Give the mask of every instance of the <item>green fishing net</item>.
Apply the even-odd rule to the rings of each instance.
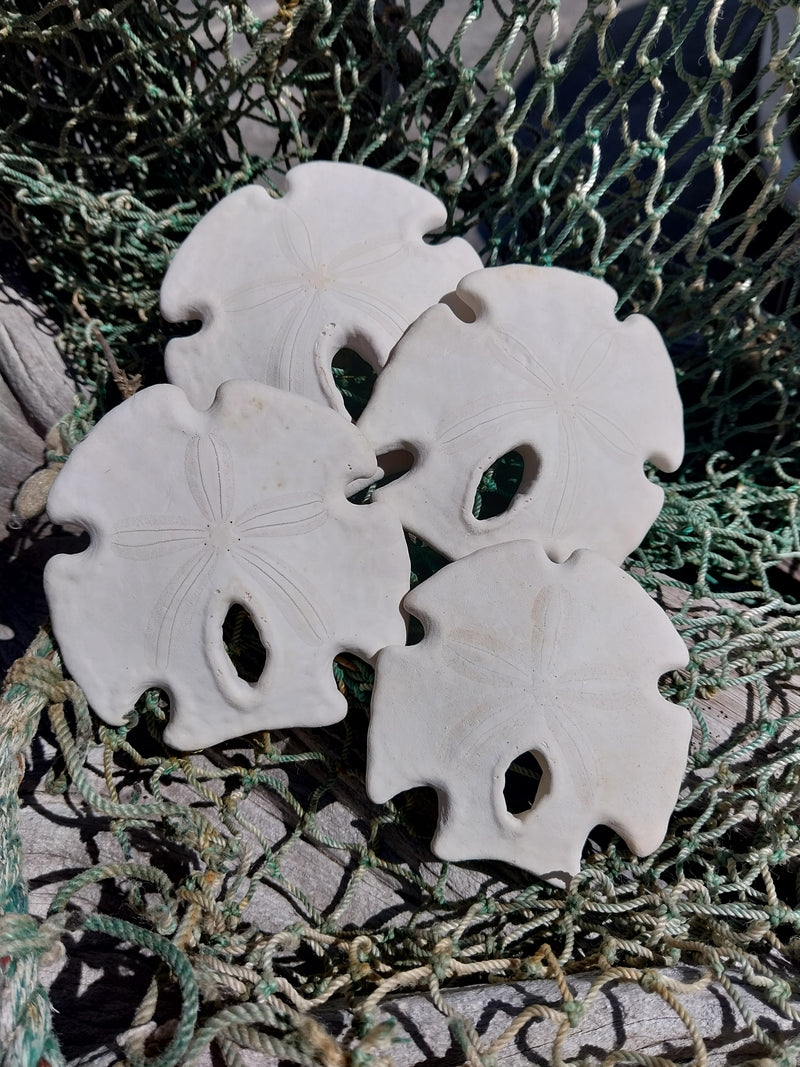
[[[633,983],[656,996],[682,1024],[674,1060],[704,1063],[707,1051],[682,997],[714,983],[729,991],[758,1062],[796,1063],[800,1039],[766,1027],[739,991],[747,987],[799,1025],[797,961],[800,954],[800,707],[796,682],[800,621],[793,562],[799,557],[797,448],[800,224],[794,204],[800,173],[800,11],[760,0],[626,4],[588,0],[572,26],[558,2],[299,0],[257,6],[244,0],[5,0],[0,7],[0,237],[14,243],[31,269],[36,298],[63,328],[64,353],[83,391],[67,425],[74,438],[119,398],[118,382],[162,380],[166,325],[158,316],[157,291],[174,248],[212,204],[243,183],[259,181],[278,192],[285,171],[306,159],[338,159],[392,171],[428,188],[448,205],[446,235],[469,235],[489,264],[517,261],[563,266],[607,279],[619,293],[619,313],[645,312],[662,330],[677,371],[686,411],[687,461],[677,476],[661,477],[666,507],[628,568],[665,606],[691,650],[690,667],[663,680],[664,694],[689,706],[697,724],[684,788],[663,847],[639,861],[610,833],[593,834],[582,870],[565,891],[498,864],[448,866],[429,854],[435,804],[423,790],[378,809],[363,796],[364,754],[371,676],[364,664],[341,656],[334,673],[351,706],[346,722],[326,730],[254,736],[195,756],[176,755],[160,742],[167,707],[159,693],[147,693],[122,729],[98,724],[62,668],[46,628],[9,673],[0,714],[0,1064],[12,1066],[90,1062],[110,1047],[122,1063],[244,1065],[251,1049],[284,1063],[389,1064],[414,1029],[392,1005],[401,993],[427,996],[461,1061],[490,1066],[535,1028],[549,1027],[554,1063],[609,983]],[[17,792],[33,745],[49,766],[44,794],[64,797],[95,844],[87,870],[55,873],[49,917],[29,915]],[[64,946],[77,957],[92,944],[125,945],[138,962],[123,1033],[110,1036],[96,1014],[82,1046],[52,1007],[39,972]],[[549,1006],[530,993],[488,1037],[457,997],[462,986],[539,978],[556,983]],[[486,473],[475,507],[502,509],[520,472],[513,454]],[[348,404],[363,405],[371,383],[352,358],[336,370]],[[245,667],[257,653],[244,618],[232,618],[225,639]],[[508,794],[531,798],[536,771],[521,758],[508,772]],[[412,541],[412,568],[422,580],[442,562]],[[599,1061],[648,1063],[648,1056],[611,1047],[593,1051]],[[321,899],[317,867],[330,871],[331,893]],[[122,371],[112,377],[101,337]]]

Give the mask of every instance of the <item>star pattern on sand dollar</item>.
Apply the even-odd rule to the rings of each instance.
[[[324,501],[316,494],[284,494],[252,505],[234,515],[235,486],[234,466],[227,443],[214,433],[190,437],[186,447],[184,465],[188,487],[198,515],[139,516],[123,520],[113,531],[111,542],[115,555],[138,560],[150,560],[168,555],[186,556],[155,602],[147,632],[158,667],[166,667],[182,614],[192,607],[204,582],[213,581],[215,568],[225,555],[260,581],[266,581],[277,595],[283,611],[293,611],[317,640],[327,635],[327,626],[297,570],[276,562],[274,554],[265,553],[260,542],[266,538],[295,538],[325,523],[328,514]]]

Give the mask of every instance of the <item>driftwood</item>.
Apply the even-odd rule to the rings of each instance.
[[[12,520],[14,502],[21,487],[32,474],[43,467],[45,456],[45,437],[58,420],[73,409],[75,389],[56,344],[57,328],[37,307],[0,274],[0,671],[4,671],[13,659],[24,651],[47,612],[41,588],[41,572],[50,547],[54,547],[52,532],[46,523],[38,523],[31,529],[22,529],[20,523]],[[64,547],[64,539],[58,539],[58,545]]]
[[[57,1012],[56,1026],[70,1063],[90,1055],[95,1067],[115,1064],[129,1042],[139,1037],[133,1016],[152,975],[153,961],[129,948],[97,937],[70,935],[65,956],[45,969],[44,978]],[[598,1063],[613,1049],[689,1061],[694,1053],[684,1024],[659,996],[634,984],[606,984],[582,1020],[568,1035],[561,1052],[586,1064]],[[26,798],[22,827],[33,912],[42,916],[58,884],[92,863],[92,856],[114,857],[119,851],[105,819],[84,815],[65,799],[38,792]],[[397,1018],[404,1041],[390,1047],[393,1065],[458,1064],[464,1059],[444,1017],[423,991],[389,998],[380,1004],[381,1018]],[[449,1006],[472,1020],[487,1045],[523,1010],[537,1003],[559,1007],[562,998],[554,981],[544,980],[449,989],[443,996]],[[708,1064],[722,1066],[756,1051],[752,1036],[730,994],[717,982],[678,998],[691,1014],[709,1052]],[[333,850],[300,841],[286,867],[321,908],[338,892],[344,873],[342,857]],[[344,919],[359,927],[390,911],[398,923],[409,909],[386,876],[370,871]],[[548,1063],[558,1027],[551,1019],[533,1018],[499,1054],[497,1063],[517,1067],[532,1062]],[[287,898],[267,892],[256,894],[243,918],[267,931],[278,930],[301,919]],[[728,976],[743,1004],[770,1035],[793,1035],[797,1026],[763,1001],[735,973]],[[285,835],[285,815],[260,799],[252,804],[247,816],[274,841]],[[316,1018],[336,1037],[346,1030],[352,1021],[344,1001],[327,1003]],[[326,828],[343,836],[359,813],[339,802],[326,808]],[[76,898],[86,911],[109,903],[108,890],[94,885],[81,891]],[[463,868],[453,889],[472,896],[482,879],[474,870]],[[661,976],[670,982],[692,984],[701,972],[684,967],[662,969]],[[569,986],[576,999],[584,998],[598,974],[569,977]],[[244,1063],[262,1067],[265,1058],[243,1052]],[[211,1055],[202,1056],[201,1067],[214,1067]]]
[[[53,425],[73,407],[74,388],[56,344],[57,328],[36,306],[0,276],[0,537],[5,535],[14,497],[23,481],[44,462],[44,438]]]
[[[67,954],[46,969],[44,978],[56,1009],[56,1026],[70,1064],[89,1056],[96,1067],[114,1064],[130,1045],[154,1032],[155,1022],[146,1034],[134,1025],[134,1012],[153,974],[153,960],[130,947],[90,935],[71,934],[66,940]],[[41,785],[53,755],[44,735],[37,738],[23,794],[22,829],[33,913],[42,917],[61,883],[90,865],[122,858],[108,819],[87,812],[68,795],[50,795]],[[614,1049],[688,1062],[695,1055],[685,1025],[660,996],[633,983],[606,983],[582,1019],[565,1037],[562,1054],[593,1065]],[[396,1017],[404,1040],[389,1048],[394,1067],[428,1064],[444,1066],[465,1061],[444,1017],[424,990],[395,995],[381,1002],[380,1018]],[[546,980],[477,985],[446,990],[445,1003],[471,1020],[487,1046],[523,1011],[536,1004],[560,1007],[562,997],[554,981]],[[695,992],[679,991],[678,1000],[691,1014],[714,1067],[761,1054],[730,992],[715,980]],[[350,854],[300,837],[280,862],[283,875],[297,883],[322,912],[330,908],[349,875]],[[391,874],[370,868],[338,922],[367,929],[388,916],[400,926],[413,911]],[[357,785],[343,778],[337,783],[335,799],[319,813],[320,830],[336,840],[352,838],[355,826],[370,817],[368,802]],[[509,1067],[549,1062],[558,1023],[534,1016],[498,1054],[497,1063]],[[307,919],[302,907],[270,885],[259,885],[242,919],[269,934]],[[282,841],[296,818],[275,795],[255,789],[247,800],[246,818],[271,842]],[[720,695],[704,707],[716,745],[725,743],[749,715],[745,691]],[[733,971],[727,976],[741,1003],[771,1036],[795,1034],[798,1025],[773,1008]],[[470,898],[497,885],[491,866],[459,866],[447,883],[451,899]],[[117,909],[124,899],[119,888],[108,882],[83,888],[74,898],[84,911]],[[439,866],[425,845],[408,840],[399,844],[398,862],[410,862],[434,880]],[[353,1022],[345,1001],[331,1001],[318,1011],[317,1019],[333,1036],[341,1036]],[[683,967],[660,969],[661,977],[671,983],[692,985],[702,976],[699,970]],[[569,976],[569,986],[576,999],[585,997],[598,973]],[[153,863],[170,873],[170,850],[151,841]],[[168,787],[169,799],[196,804],[198,797],[177,783]],[[225,766],[237,757],[214,752],[194,759]],[[103,792],[99,759],[87,759],[90,779]],[[274,1062],[245,1052],[242,1061],[252,1067]],[[312,736],[296,732],[288,740],[306,747]],[[215,1067],[211,1054],[196,1061],[204,1067]],[[777,971],[790,965],[776,957],[773,962]]]

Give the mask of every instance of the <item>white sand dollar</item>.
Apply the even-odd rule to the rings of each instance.
[[[614,315],[615,292],[604,282],[561,269],[518,265],[482,270],[463,279],[456,293],[474,314],[474,321],[461,321],[447,305],[432,306],[404,335],[379,379],[359,425],[381,455],[403,447],[416,457],[410,472],[377,492],[394,507],[406,527],[453,559],[482,547],[521,537],[539,541],[556,562],[567,558],[574,549],[592,549],[619,563],[637,546],[660,511],[664,492],[646,478],[642,465],[647,459],[666,472],[676,469],[683,457],[682,409],[671,362],[658,331],[649,320],[636,314],[621,323]],[[490,519],[475,519],[471,510],[482,473],[499,457],[516,449],[526,460],[522,483],[508,510]]]
[[[586,836],[597,823],[618,831],[636,854],[647,855],[663,841],[684,772],[691,732],[689,711],[664,700],[657,689],[660,675],[687,664],[687,650],[668,618],[633,579],[596,553],[577,552],[564,564],[553,563],[535,542],[517,541],[483,549],[444,568],[407,595],[404,607],[423,622],[426,634],[418,645],[386,649],[378,656],[368,741],[368,793],[379,803],[412,786],[433,785],[440,797],[439,824],[432,848],[444,860],[500,859],[556,881],[577,872]],[[503,793],[505,772],[516,757],[533,750],[544,772],[532,809],[520,818],[507,810]]]
[[[176,748],[198,748],[257,729],[332,723],[344,717],[347,705],[333,678],[332,657],[347,648],[370,660],[384,645],[406,640],[399,603],[408,586],[409,565],[400,523],[382,504],[358,506],[346,499],[350,490],[375,476],[375,456],[357,428],[311,402],[253,382],[227,382],[208,411],[196,411],[177,387],[165,385],[144,390],[109,413],[71,455],[49,495],[48,510],[54,522],[75,522],[89,530],[90,546],[81,554],[55,557],[46,567],[45,582],[54,630],[66,663],[100,718],[120,725],[136,699],[149,686],[164,686],[171,698],[171,716],[164,738]],[[248,610],[268,655],[262,675],[253,685],[239,676],[224,647],[221,627],[231,605],[238,603]]]
[[[287,175],[285,196],[275,200],[263,187],[247,186],[222,199],[195,228],[176,253],[161,287],[161,309],[167,320],[201,319],[203,328],[191,337],[171,339],[165,352],[168,380],[182,387],[196,406],[209,405],[220,382],[232,378],[252,378],[345,411],[331,372],[331,360],[341,347],[352,348],[377,370],[383,366],[395,341],[420,313],[454,289],[460,278],[482,266],[478,255],[467,242],[457,237],[434,246],[422,239],[447,221],[445,208],[432,194],[397,176],[345,163],[311,162],[293,168]]]

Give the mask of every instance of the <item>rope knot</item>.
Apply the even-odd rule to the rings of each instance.
[[[619,947],[614,941],[607,944],[604,944],[600,951],[601,961],[609,967],[615,966],[617,959]]]
[[[561,79],[564,75],[565,71],[565,64],[563,60],[559,60],[555,62],[548,62],[543,64],[540,76],[545,84],[554,83]]]
[[[645,993],[656,993],[663,984],[663,980],[657,970],[651,969],[646,969],[643,973],[639,981],[639,985]]]
[[[6,680],[8,685],[19,684],[44,696],[49,703],[62,703],[70,698],[74,683],[66,682],[59,667],[51,660],[43,657],[26,654],[14,662],[8,672]]]
[[[373,1064],[384,1064],[387,1060],[387,1049],[393,1044],[404,1040],[396,1035],[397,1025],[396,1019],[392,1016],[374,1026],[359,1043],[358,1047],[351,1052],[349,1057],[350,1067],[369,1067]]]
[[[787,918],[788,910],[784,907],[780,906],[776,906],[767,909],[767,915],[769,920],[773,927],[780,926]]]
[[[577,894],[573,893],[567,895],[564,902],[564,907],[566,912],[573,917],[579,916],[583,910],[584,906],[583,898]]]
[[[652,79],[658,78],[662,70],[663,64],[661,60],[653,57],[649,57],[642,55],[638,60],[640,67],[645,74]]]
[[[14,962],[25,956],[35,955],[43,961],[47,958],[58,954],[58,948],[66,921],[66,915],[54,916],[41,922],[27,913],[7,912],[0,916],[0,942],[3,946],[2,961],[3,970],[9,970]]]
[[[450,938],[444,938],[435,945],[431,958],[431,965],[435,975],[441,982],[445,979],[450,971],[452,963],[453,943]]]
[[[723,78],[728,79],[732,77],[738,69],[740,62],[740,57],[734,57],[723,60],[712,61],[714,72]]]
[[[767,996],[770,1001],[781,1008],[792,996],[792,990],[790,985],[785,980],[778,978],[774,978],[767,991]]]
[[[165,903],[160,902],[147,909],[147,915],[157,933],[168,936],[174,933],[178,926],[178,919],[173,909]]]
[[[352,942],[349,949],[349,967],[351,975],[355,981],[371,976],[374,972],[372,961],[374,946],[370,938],[365,935],[361,935]]]
[[[577,1028],[583,1017],[585,1012],[585,1007],[584,1003],[576,1000],[568,1000],[563,1003],[561,1010],[567,1018],[571,1029]]]
[[[540,955],[534,955],[520,960],[518,964],[518,972],[521,979],[540,979],[545,977],[548,972],[548,966],[544,963]]]

